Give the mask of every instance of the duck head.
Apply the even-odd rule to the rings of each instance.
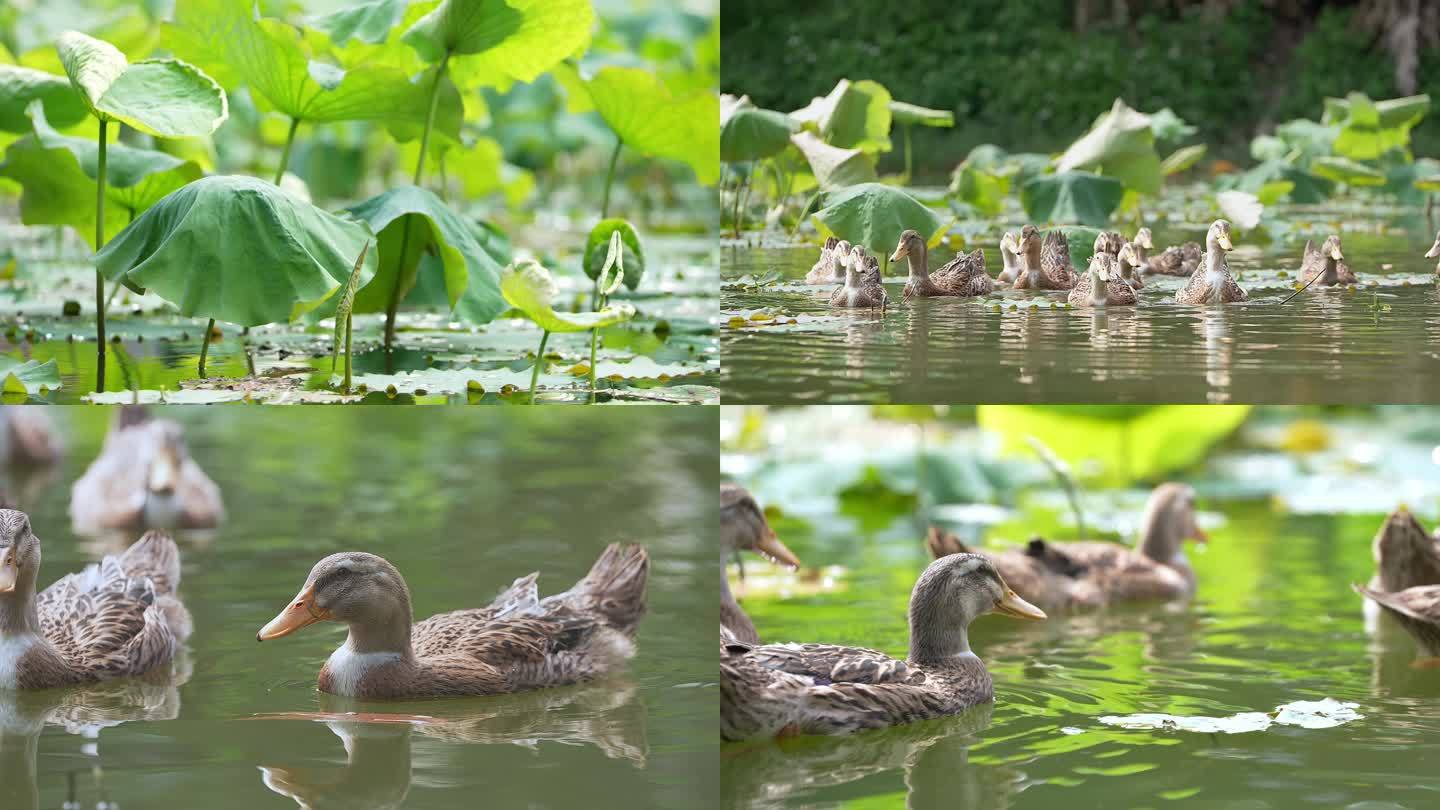
[[[28,515],[18,510],[0,509],[0,595],[32,592],[41,561],[40,543],[33,533]]]
[[[1141,552],[1152,559],[1163,563],[1170,564],[1183,557],[1182,544],[1186,539],[1202,543],[1208,543],[1208,537],[1200,528],[1196,520],[1195,495],[1193,488],[1184,484],[1171,482],[1162,484],[1153,491],[1149,499],[1142,519],[1140,548]]]
[[[792,568],[799,568],[801,561],[779,540],[756,502],[747,490],[733,483],[722,483],[720,490],[722,545],[727,550],[745,550],[758,554],[773,562]]]
[[[1095,305],[1104,305],[1108,300],[1108,284],[1113,274],[1114,256],[1108,253],[1098,251],[1092,255],[1087,270],[1090,282],[1090,302]]]
[[[1014,233],[1008,231],[1002,235],[999,245],[1000,251],[1005,268],[1009,269],[1013,267],[1017,260],[1019,251],[1018,240]]]
[[[851,249],[849,266],[854,268],[858,272],[864,271],[868,254],[863,245],[858,244],[854,244]]]
[[[354,652],[397,650],[408,644],[411,616],[410,596],[405,582],[396,567],[380,556],[361,552],[345,552],[329,555],[314,566],[300,591],[288,606],[258,632],[257,641],[264,641],[281,638],[320,621],[336,621],[348,624],[351,631],[349,645]]]
[[[847,240],[839,240],[835,246],[833,254],[836,260],[838,266],[842,269],[848,266],[849,263],[852,246]]]
[[[918,232],[912,229],[906,229],[900,236],[896,248],[888,260],[895,262],[907,259],[912,270],[917,266],[918,261],[922,267],[927,248],[925,240]]]
[[[1231,226],[1228,221],[1220,219],[1213,222],[1207,233],[1206,243],[1208,248],[1216,248],[1227,252],[1233,249],[1231,238]]]
[[[1115,260],[1121,278],[1128,279],[1132,277],[1134,269],[1141,265],[1137,253],[1137,246],[1133,243],[1127,241],[1121,248]]]
[[[1329,235],[1322,245],[1321,252],[1328,262],[1340,261],[1344,259],[1341,249],[1341,242],[1340,237],[1336,234]]]
[[[822,248],[822,255],[832,255],[838,243],[838,239],[833,235],[826,238],[825,242]]]
[[[1440,549],[1435,539],[1428,535],[1412,512],[1402,506],[1388,515],[1372,541],[1372,550],[1382,590],[1393,592],[1417,586],[1440,584]]]
[[[1047,618],[1045,613],[1016,594],[1006,583],[988,559],[972,552],[945,555],[931,563],[916,581],[910,601],[911,658],[919,662],[940,661],[969,652],[967,630],[972,621],[986,613],[996,613],[1018,619],[1041,620]]]
[[[1147,227],[1142,227],[1137,232],[1131,244],[1146,251],[1154,248],[1151,230]]]
[[[1437,233],[1434,243],[1428,251],[1424,255],[1425,258],[1440,258],[1440,232]]]

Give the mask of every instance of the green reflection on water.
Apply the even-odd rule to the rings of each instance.
[[[123,807],[285,807],[301,796],[317,807],[601,806],[687,806],[717,795],[713,648],[695,629],[714,624],[715,410],[656,409],[641,422],[620,411],[507,413],[501,418],[447,408],[417,420],[412,413],[372,408],[251,410],[181,408],[165,412],[185,425],[190,451],[224,491],[229,520],[211,537],[182,537],[184,572],[181,594],[196,620],[184,685],[138,699],[110,698],[117,719],[152,717],[103,729],[95,743],[54,724],[68,717],[42,697],[3,705],[8,724],[0,740],[0,807],[20,806],[61,807],[72,778],[84,808],[100,799],[91,767],[103,763],[105,795]],[[396,703],[354,703],[316,693],[314,676],[343,636],[343,627],[320,624],[283,640],[256,645],[254,632],[294,595],[315,560],[336,550],[361,549],[385,555],[406,575],[418,616],[485,604],[517,576],[538,569],[542,595],[570,587],[609,541],[642,541],[652,554],[648,614],[641,624],[637,655],[625,673],[603,684],[492,698]],[[11,483],[10,496],[29,512],[44,547],[41,587],[112,548],[71,535],[67,510],[69,486],[98,451],[110,409],[65,408],[51,411],[69,441],[69,457],[47,478]],[[364,724],[303,719],[251,719],[258,714],[350,711],[418,714],[434,718],[413,724]],[[101,699],[67,693],[70,703],[88,707]]]

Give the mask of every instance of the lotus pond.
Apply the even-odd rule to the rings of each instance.
[[[22,2],[0,15],[0,373],[10,400],[215,402],[222,401],[718,402],[715,249],[718,173],[718,2],[680,3],[500,0],[382,0],[357,6],[332,0],[257,4],[242,0],[141,4],[112,0],[66,0],[58,4]]]
[[[764,639],[850,643],[904,656],[908,590],[929,559],[924,548],[924,524],[933,520],[986,547],[1079,535],[1068,500],[1023,437],[1040,436],[1078,483],[1087,536],[1130,537],[1151,483],[1168,479],[1194,484],[1209,545],[1188,551],[1200,588],[1188,608],[1125,609],[1025,623],[987,615],[971,626],[971,643],[995,677],[996,703],[955,717],[838,738],[809,737],[722,745],[722,788],[726,807],[1255,807],[1431,807],[1440,781],[1420,765],[1440,751],[1440,677],[1410,666],[1417,650],[1408,636],[1385,622],[1370,636],[1351,585],[1372,576],[1370,542],[1386,513],[1403,502],[1431,529],[1440,513],[1440,414],[1428,408],[1314,409],[1195,406],[1177,409],[992,406],[935,413],[929,408],[727,408],[722,415],[722,474],[747,485],[766,508],[778,535],[806,564],[795,574],[746,558],[743,581],[732,563],[730,580]]]
[[[125,683],[124,689],[1,695],[0,806],[13,808],[194,806],[221,808],[441,808],[477,806],[575,807],[698,806],[695,798],[717,796],[715,714],[713,653],[693,628],[713,621],[714,605],[692,597],[714,589],[713,511],[705,505],[716,484],[715,413],[710,409],[663,409],[640,429],[623,413],[601,411],[583,419],[536,415],[480,421],[452,408],[421,421],[397,409],[167,409],[162,414],[183,423],[191,454],[222,489],[230,519],[210,535],[182,535],[183,579],[180,590],[196,624],[178,683]],[[416,616],[485,603],[518,575],[539,570],[542,593],[570,587],[608,542],[640,541],[650,550],[649,612],[640,626],[637,655],[618,678],[591,685],[492,698],[393,703],[350,703],[317,693],[314,676],[344,632],[319,626],[279,642],[256,645],[254,632],[284,605],[317,558],[356,547],[383,554],[402,570],[414,595]],[[67,512],[70,486],[98,451],[112,409],[52,409],[69,447],[64,462],[35,476],[5,477],[6,501],[27,510],[44,545],[41,587],[116,548],[112,541],[74,536]],[[324,722],[316,713],[373,713],[362,720]],[[615,464],[633,453],[650,460],[621,473]]]

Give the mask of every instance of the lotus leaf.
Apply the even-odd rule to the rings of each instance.
[[[877,82],[866,80],[854,82],[842,78],[828,96],[815,98],[806,107],[791,114],[793,118],[815,128],[822,139],[832,145],[844,148],[857,148],[867,152],[888,152],[891,148],[889,135],[892,119],[890,104],[892,100],[888,90]]]
[[[708,90],[676,95],[655,75],[643,69],[623,67],[603,67],[591,78],[585,79],[567,65],[560,72],[569,73],[569,83],[583,85],[595,109],[624,145],[643,154],[682,161],[691,166],[701,183],[715,184],[719,178],[720,133],[714,123],[719,115],[718,95]]]
[[[558,289],[549,271],[536,262],[527,260],[505,268],[501,273],[500,290],[506,301],[522,312],[546,332],[578,332],[601,328],[632,319],[636,313],[634,307],[627,303],[612,304],[599,311],[580,313],[558,312],[553,308],[553,300],[558,293]]]
[[[612,218],[597,223],[588,235],[583,261],[584,273],[593,280],[597,278],[607,259],[608,248],[612,234],[619,233],[623,246],[622,264],[624,271],[623,282],[628,289],[635,291],[643,277],[645,266],[645,257],[642,243],[636,230],[627,220]]]
[[[892,121],[904,125],[915,125],[950,128],[954,126],[954,116],[953,111],[927,108],[912,104],[892,100],[888,106],[891,113]]]
[[[60,387],[61,383],[57,362],[53,359],[41,363],[35,360],[20,361],[7,356],[0,355],[0,393],[15,395],[30,395],[41,394]]]
[[[799,126],[788,116],[779,112],[751,106],[736,110],[721,127],[720,153],[722,161],[729,162],[756,160],[772,157],[789,146],[791,133]]]
[[[1041,222],[1071,222],[1100,227],[1108,223],[1110,215],[1120,203],[1124,193],[1124,186],[1119,179],[1082,172],[1065,172],[1051,175],[1040,175],[1021,186],[1021,202],[1030,218]]]
[[[1129,107],[1120,99],[1116,99],[1111,110],[1100,116],[1090,130],[1066,150],[1057,163],[1056,172],[1064,173],[1079,169],[1087,169],[1119,178],[1126,187],[1144,193],[1153,193],[1159,190],[1162,178],[1159,158],[1154,146],[1155,137],[1150,117]]]
[[[109,43],[70,30],[59,37],[57,48],[71,82],[93,114],[102,121],[119,121],[147,134],[166,138],[209,135],[228,117],[227,98],[219,85],[199,68],[176,59],[158,59],[129,63],[121,52]]]
[[[818,186],[823,190],[833,190],[878,180],[873,159],[860,149],[844,149],[827,144],[810,131],[801,131],[792,136],[791,140],[805,158]]]
[[[856,186],[825,193],[823,200],[824,207],[813,215],[822,236],[832,234],[865,247],[873,252],[887,256],[894,250],[901,234],[908,229],[916,230],[933,246],[949,225],[934,211],[900,189],[879,183],[865,183]]]
[[[514,82],[531,82],[566,59],[581,54],[588,47],[594,14],[590,0],[442,0],[405,32],[403,38],[426,62],[437,63],[449,57],[450,70],[458,86],[467,90],[483,85],[506,89]]]
[[[78,123],[88,115],[88,108],[66,77],[14,65],[0,64],[0,131],[19,133],[30,132],[31,124],[26,112],[29,105],[37,100],[43,102],[46,116],[57,126],[68,127]]]

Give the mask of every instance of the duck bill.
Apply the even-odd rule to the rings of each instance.
[[[303,628],[320,621],[329,620],[333,618],[329,611],[317,609],[314,604],[314,585],[307,585],[288,606],[257,633],[257,641],[273,640],[289,635]]]
[[[1012,590],[1007,588],[1005,594],[995,606],[994,611],[1010,617],[1025,620],[1043,620],[1048,617],[1042,610],[1022,598]]]
[[[1230,237],[1227,235],[1221,235],[1217,237],[1217,244],[1224,250],[1228,251],[1234,249]]]
[[[766,535],[761,538],[755,547],[758,551],[785,566],[793,569],[801,567],[801,561],[774,535],[773,531],[767,531]]]
[[[1344,258],[1339,248],[1335,248],[1337,249],[1332,250],[1331,255],[1332,259],[1336,261],[1340,261]]]
[[[902,261],[908,254],[908,250],[906,246],[902,244],[903,245],[898,246],[889,258],[889,261],[894,262]]]
[[[178,478],[179,461],[174,452],[167,448],[162,448],[152,462],[147,480],[147,487],[150,492],[158,494],[168,494],[174,492]]]
[[[1423,256],[1426,258],[1440,258],[1440,239],[1437,239],[1428,252]]]

